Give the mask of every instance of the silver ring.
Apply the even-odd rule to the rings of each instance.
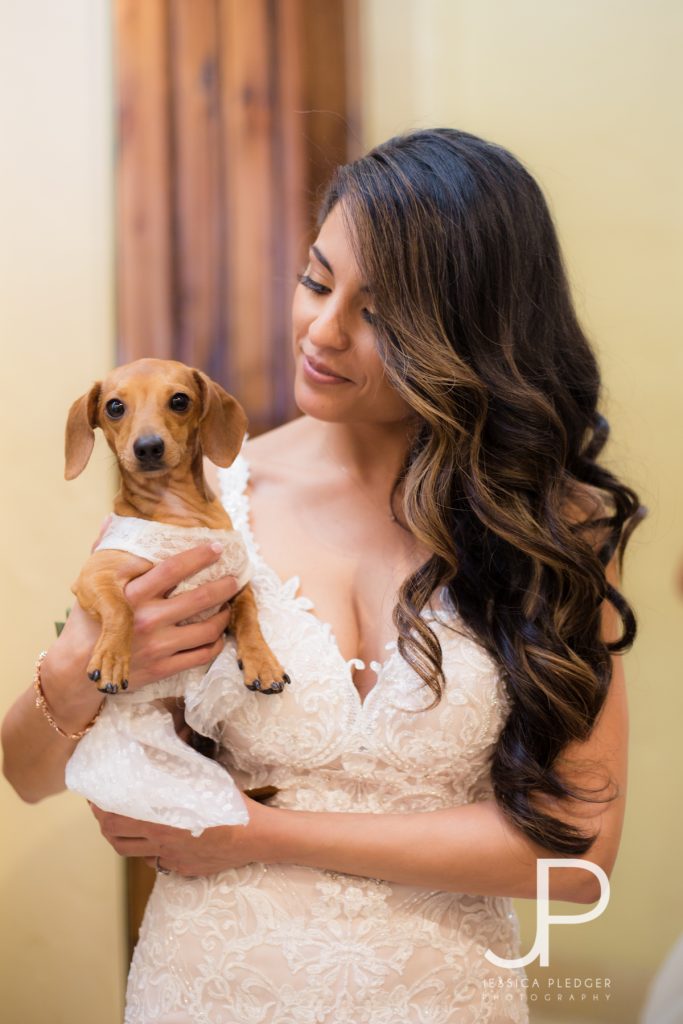
[[[155,868],[156,872],[165,875],[171,875],[171,870],[161,867],[160,862],[160,858],[158,854],[155,861]]]

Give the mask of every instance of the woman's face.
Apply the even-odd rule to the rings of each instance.
[[[332,422],[354,422],[389,423],[406,419],[413,412],[385,378],[383,364],[378,353],[373,318],[372,296],[364,283],[355,259],[338,202],[326,218],[314,243],[309,251],[309,261],[296,289],[293,304],[293,343],[295,363],[295,400],[302,412],[315,418]]]

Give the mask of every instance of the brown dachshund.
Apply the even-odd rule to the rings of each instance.
[[[67,481],[76,478],[86,466],[94,446],[94,429],[99,426],[118,461],[122,482],[114,504],[115,514],[183,527],[198,526],[231,531],[231,519],[204,479],[203,454],[220,467],[229,467],[240,450],[248,422],[240,403],[204,374],[177,361],[146,358],[119,367],[72,404],[68,417],[65,448]],[[134,614],[123,593],[128,582],[151,568],[152,562],[121,550],[97,550],[90,556],[72,589],[82,607],[101,623],[101,633],[86,672],[101,692],[114,693],[127,688]],[[250,583],[246,583],[232,601],[231,627],[248,689],[278,694],[290,680],[264,640],[258,623],[256,603]]]

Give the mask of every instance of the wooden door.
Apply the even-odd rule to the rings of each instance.
[[[317,196],[335,166],[355,157],[360,151],[358,29],[357,0],[114,0],[117,127],[115,184],[116,194],[117,355],[119,364],[144,356],[175,358],[204,370],[240,400],[247,412],[252,436],[295,417],[297,411],[292,398],[293,365],[290,355],[290,306],[296,276],[311,240]],[[129,940],[131,952],[154,876],[141,860],[127,861]]]

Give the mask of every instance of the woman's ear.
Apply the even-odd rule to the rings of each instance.
[[[193,370],[193,374],[201,395],[202,409],[199,426],[200,438],[203,454],[217,465],[224,468],[230,466],[239,452],[247,429],[247,417],[239,402],[201,371]]]
[[[85,469],[93,449],[95,440],[94,429],[97,425],[97,409],[101,391],[101,382],[96,382],[89,391],[74,402],[70,408],[67,420],[65,440],[65,480],[71,480],[75,478]]]

